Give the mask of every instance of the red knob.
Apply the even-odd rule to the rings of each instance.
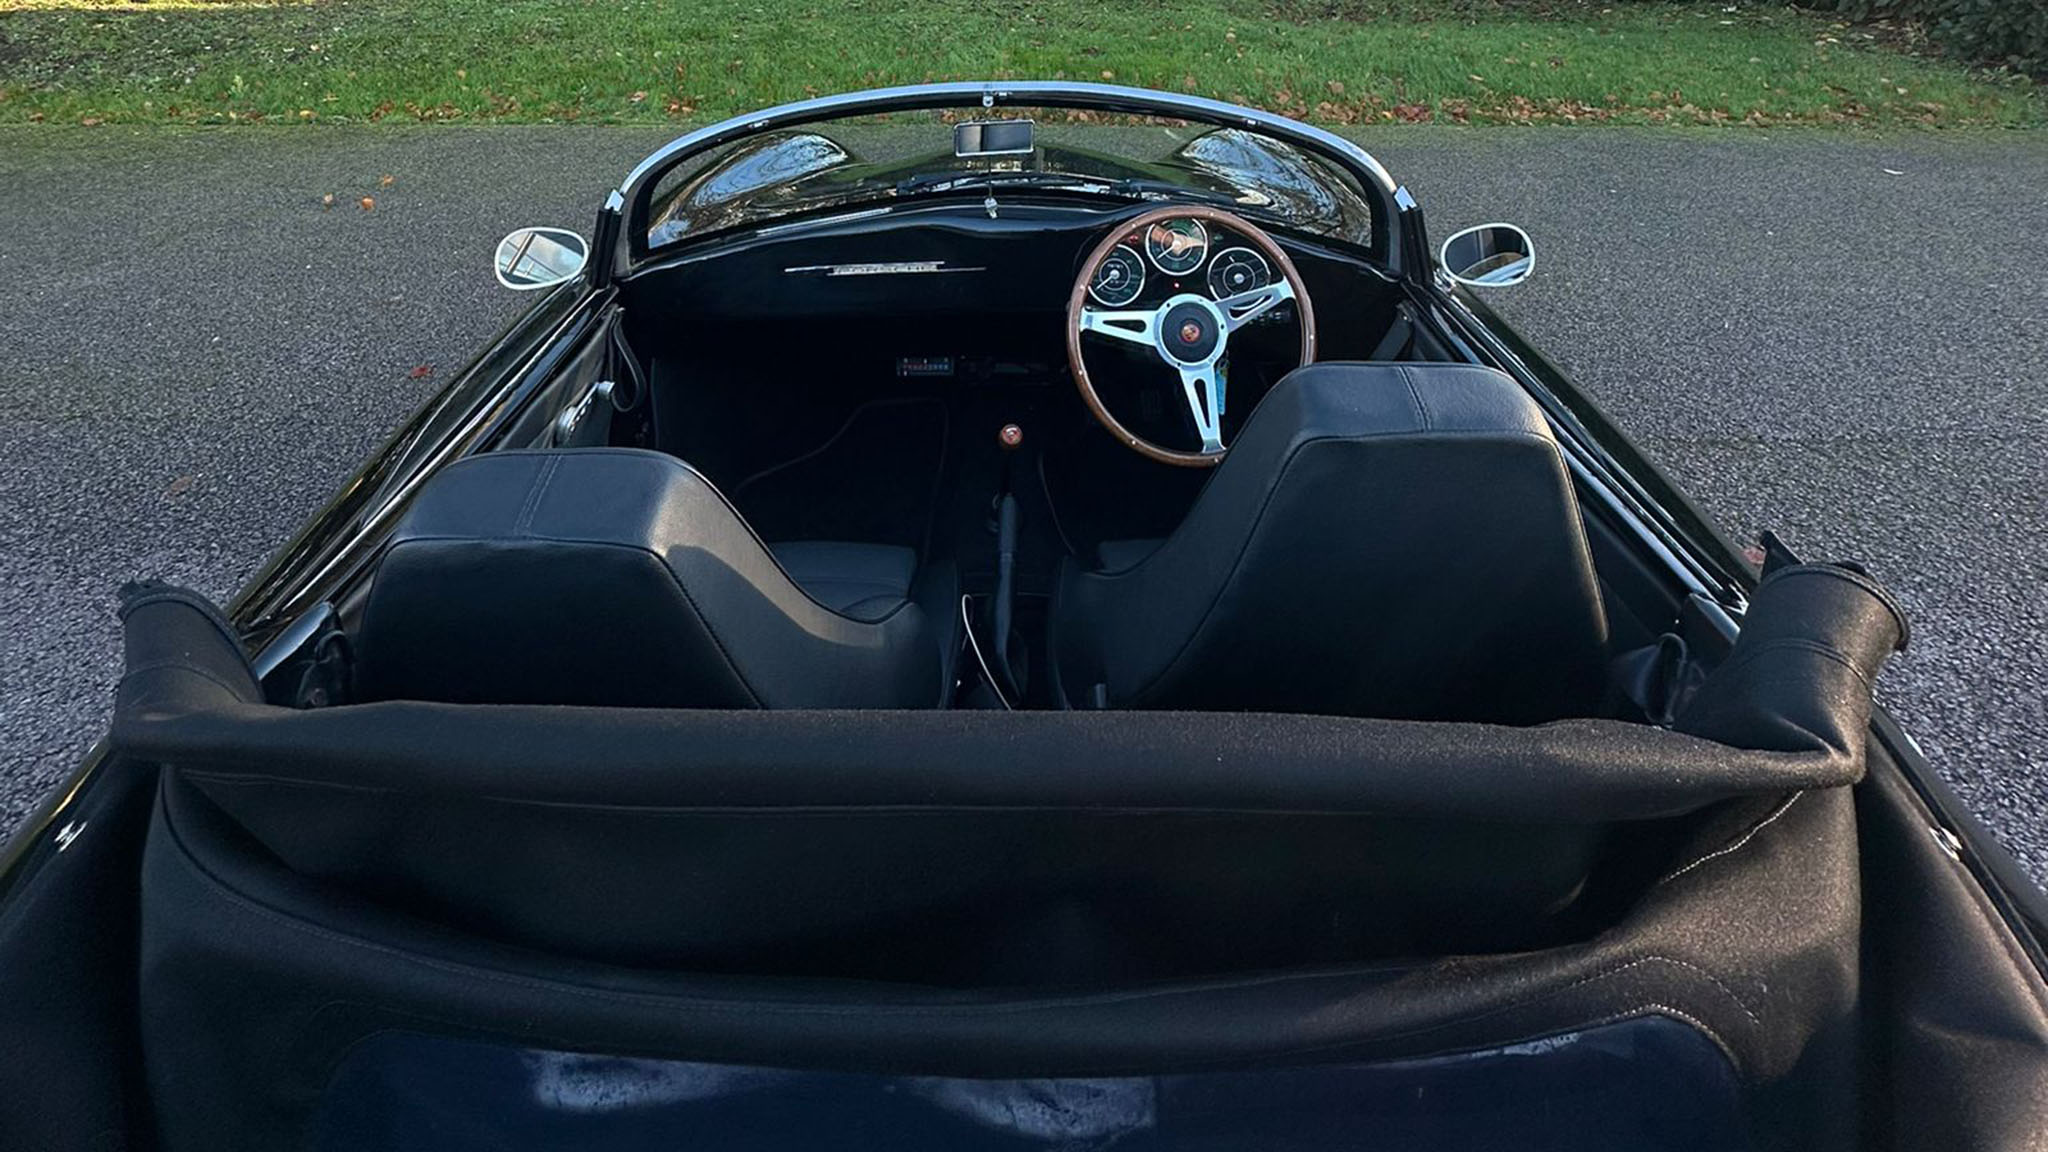
[[[998,434],[999,444],[1005,449],[1014,449],[1021,444],[1023,437],[1023,431],[1019,425],[1012,423],[1003,425]]]

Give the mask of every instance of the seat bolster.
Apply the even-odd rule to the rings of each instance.
[[[859,620],[873,620],[886,615],[909,598],[917,567],[915,551],[907,547],[831,541],[798,541],[772,544],[769,549],[791,579],[811,597],[832,610]]]
[[[1155,553],[1164,542],[1159,539],[1103,540],[1097,547],[1099,565],[1098,570],[1108,574],[1134,568]]]

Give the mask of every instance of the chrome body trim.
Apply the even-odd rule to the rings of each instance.
[[[332,603],[322,600],[300,615],[257,654],[251,661],[251,670],[258,682],[262,682],[308,644],[325,625],[337,618]]]
[[[1493,334],[1486,324],[1464,307],[1454,292],[1442,291],[1438,303],[1451,334],[1472,362],[1504,369],[1543,404],[1566,463],[1580,486],[1598,499],[1672,575],[1686,592],[1702,594],[1737,612],[1747,604],[1744,590],[1720,580],[1669,525],[1659,523],[1650,500],[1556,401],[1542,385],[1538,374]]]
[[[921,260],[805,265],[782,268],[783,274],[820,274],[829,277],[976,272],[987,271],[983,266],[949,266],[946,260]]]

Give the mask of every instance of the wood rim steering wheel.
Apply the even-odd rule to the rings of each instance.
[[[1314,362],[1315,326],[1312,306],[1299,272],[1284,250],[1264,231],[1232,213],[1214,207],[1176,204],[1151,209],[1122,222],[1102,239],[1085,258],[1068,300],[1066,331],[1069,366],[1086,406],[1118,441],[1153,460],[1184,467],[1214,467],[1228,451],[1221,438],[1221,419],[1226,381],[1224,366],[1230,333],[1284,301],[1295,300],[1301,338],[1300,365]],[[1196,292],[1179,292],[1150,309],[1121,310],[1092,307],[1088,290],[1101,263],[1133,233],[1143,236],[1153,225],[1184,218],[1220,225],[1243,239],[1279,273],[1278,280],[1218,300]],[[1198,452],[1176,450],[1147,441],[1123,425],[1105,406],[1087,371],[1081,338],[1085,331],[1149,348],[1180,377],[1190,413],[1204,446]],[[1201,272],[1199,263],[1185,275]]]

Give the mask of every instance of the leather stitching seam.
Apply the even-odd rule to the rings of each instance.
[[[1731,842],[1694,860],[1657,880],[1652,887],[1663,886],[1712,861],[1732,854],[1747,846],[1755,837],[1783,816],[1806,792],[1801,791],[1793,793],[1774,810]]]

